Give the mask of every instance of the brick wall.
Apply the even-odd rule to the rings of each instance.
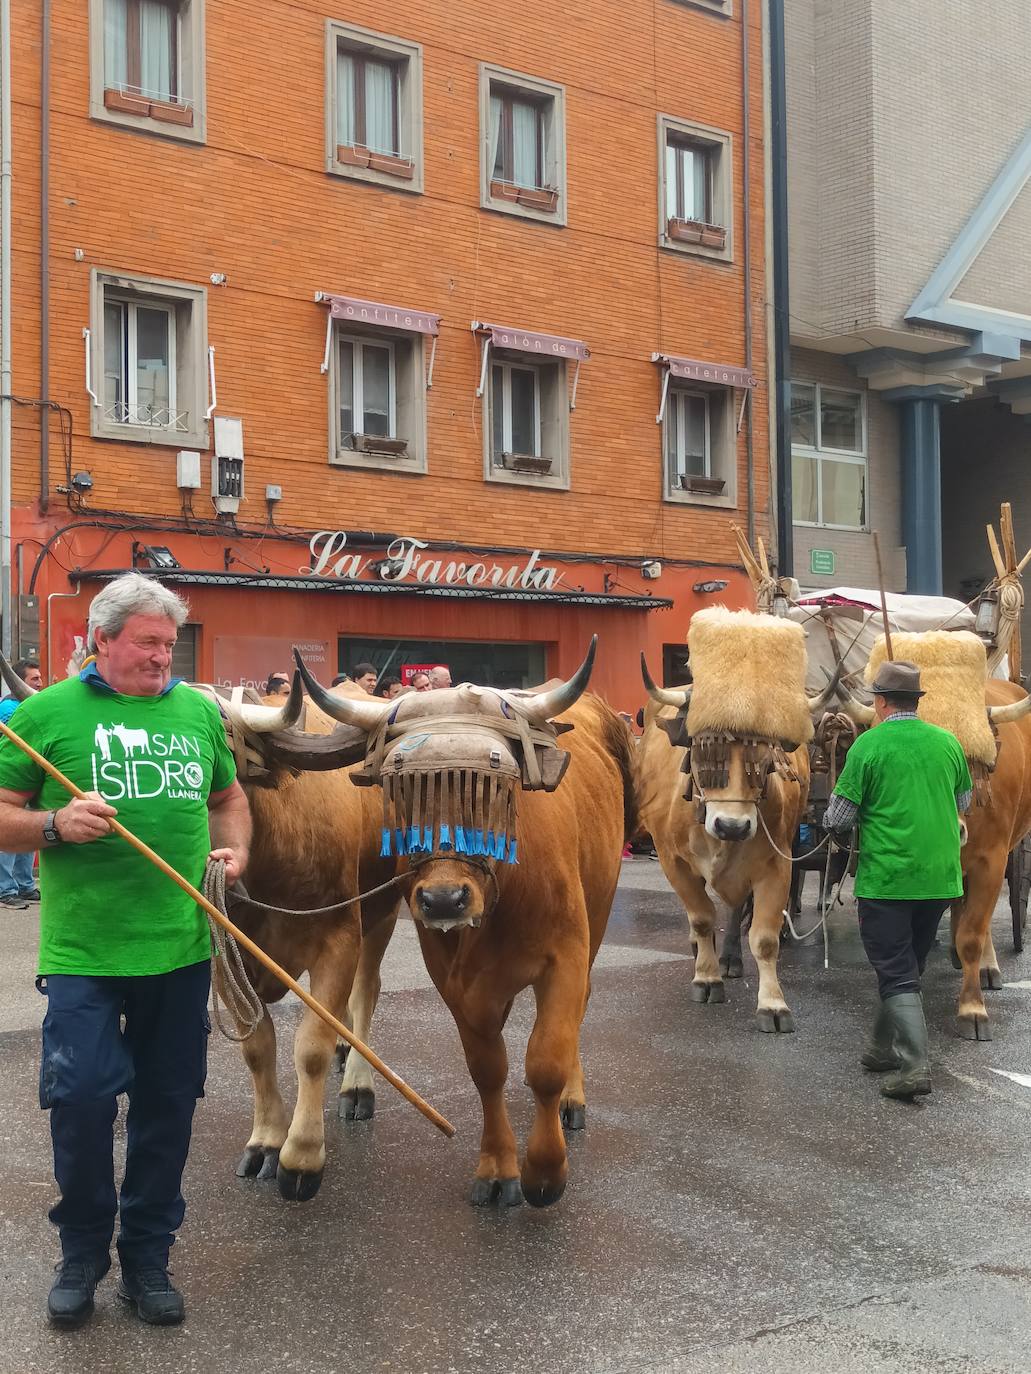
[[[178,515],[174,448],[91,440],[82,345],[91,268],[118,269],[208,286],[209,339],[217,348],[219,414],[243,417],[248,495],[240,519],[263,520],[266,481],[284,487],[277,520],[296,527],[402,528],[423,537],[718,560],[735,557],[729,524],[744,515],[662,503],[660,430],[654,423],[660,381],[649,355],[663,351],[722,362],[743,363],[741,5],[730,19],[665,0],[592,0],[590,7],[489,0],[397,0],[388,12],[372,0],[333,4],[209,0],[207,7],[207,144],[196,148],[89,120],[87,7],[81,0],[52,0],[50,395],[74,416],[74,466],[93,473],[92,506]],[[326,314],[312,299],[318,289],[439,311],[443,324],[433,390],[428,394],[429,474],[410,478],[329,468],[327,380],[320,374]],[[592,349],[572,418],[572,490],[562,493],[484,484],[477,347],[468,325],[475,317],[584,339]],[[424,45],[425,195],[407,195],[333,178],[324,172],[324,22],[336,17]],[[563,230],[479,210],[477,63],[483,59],[566,86],[569,223]],[[657,249],[656,114],[661,112],[728,130],[734,138],[735,262],[720,265]],[[15,10],[15,390],[23,396],[39,394],[38,0]],[[751,4],[753,317],[755,332],[755,497],[760,529],[768,504],[761,17]],[[39,495],[37,421],[20,410],[16,413],[14,500],[27,508]],[[61,446],[53,425],[50,492],[63,479]],[[743,431],[738,446],[740,502],[746,491]],[[211,273],[226,273],[228,286],[210,287]]]

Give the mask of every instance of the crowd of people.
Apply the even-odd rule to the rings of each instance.
[[[331,687],[335,689],[345,684],[353,684],[371,696],[391,700],[410,692],[423,692],[448,688],[453,684],[451,674],[447,665],[435,665],[427,669],[417,669],[409,674],[408,683],[399,677],[380,672],[369,662],[356,663],[350,673],[340,673],[332,679]],[[285,672],[278,671],[268,674],[264,695],[271,698],[288,696],[291,688],[291,676]]]

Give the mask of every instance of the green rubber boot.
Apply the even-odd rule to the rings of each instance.
[[[907,1099],[931,1093],[926,1024],[923,1011],[922,998],[919,992],[898,994],[886,1000],[884,1006],[893,1030],[895,1047],[902,1064],[901,1069],[886,1076],[881,1085],[881,1093],[890,1098]]]
[[[903,1064],[894,1047],[894,1027],[883,1002],[881,1002],[871,1035],[860,1057],[860,1062],[865,1069],[873,1073],[883,1073],[903,1068]]]

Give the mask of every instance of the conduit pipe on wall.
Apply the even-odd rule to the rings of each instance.
[[[741,0],[743,113],[742,118],[742,168],[744,191],[743,220],[743,263],[744,287],[743,291],[745,366],[750,373],[753,369],[753,343],[751,245],[752,222],[751,215],[751,116],[749,7],[748,0]],[[746,436],[747,529],[749,547],[755,546],[754,416],[752,393],[750,387],[746,393],[747,421]]]
[[[2,621],[0,640],[4,653],[10,656],[12,640],[11,591],[11,482],[12,304],[11,300],[12,266],[11,228],[12,218],[12,180],[11,17],[11,0],[0,0],[0,614]]]
[[[776,450],[778,541],[778,571],[781,576],[793,576],[793,526],[790,422],[790,312],[789,279],[785,27],[784,0],[768,0],[769,32],[770,88],[773,276],[774,390],[776,413]]]
[[[49,500],[49,364],[50,342],[49,319],[50,282],[49,267],[50,243],[49,226],[50,60],[51,38],[51,0],[42,0],[41,29],[41,100],[40,133],[40,383],[39,395],[44,404],[40,407],[40,448],[39,503],[41,512],[46,512]]]

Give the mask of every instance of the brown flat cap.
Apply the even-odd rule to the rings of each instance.
[[[896,660],[883,662],[872,685],[873,694],[886,696],[907,695],[918,697],[925,695],[920,685],[920,672],[917,665],[908,661]]]

